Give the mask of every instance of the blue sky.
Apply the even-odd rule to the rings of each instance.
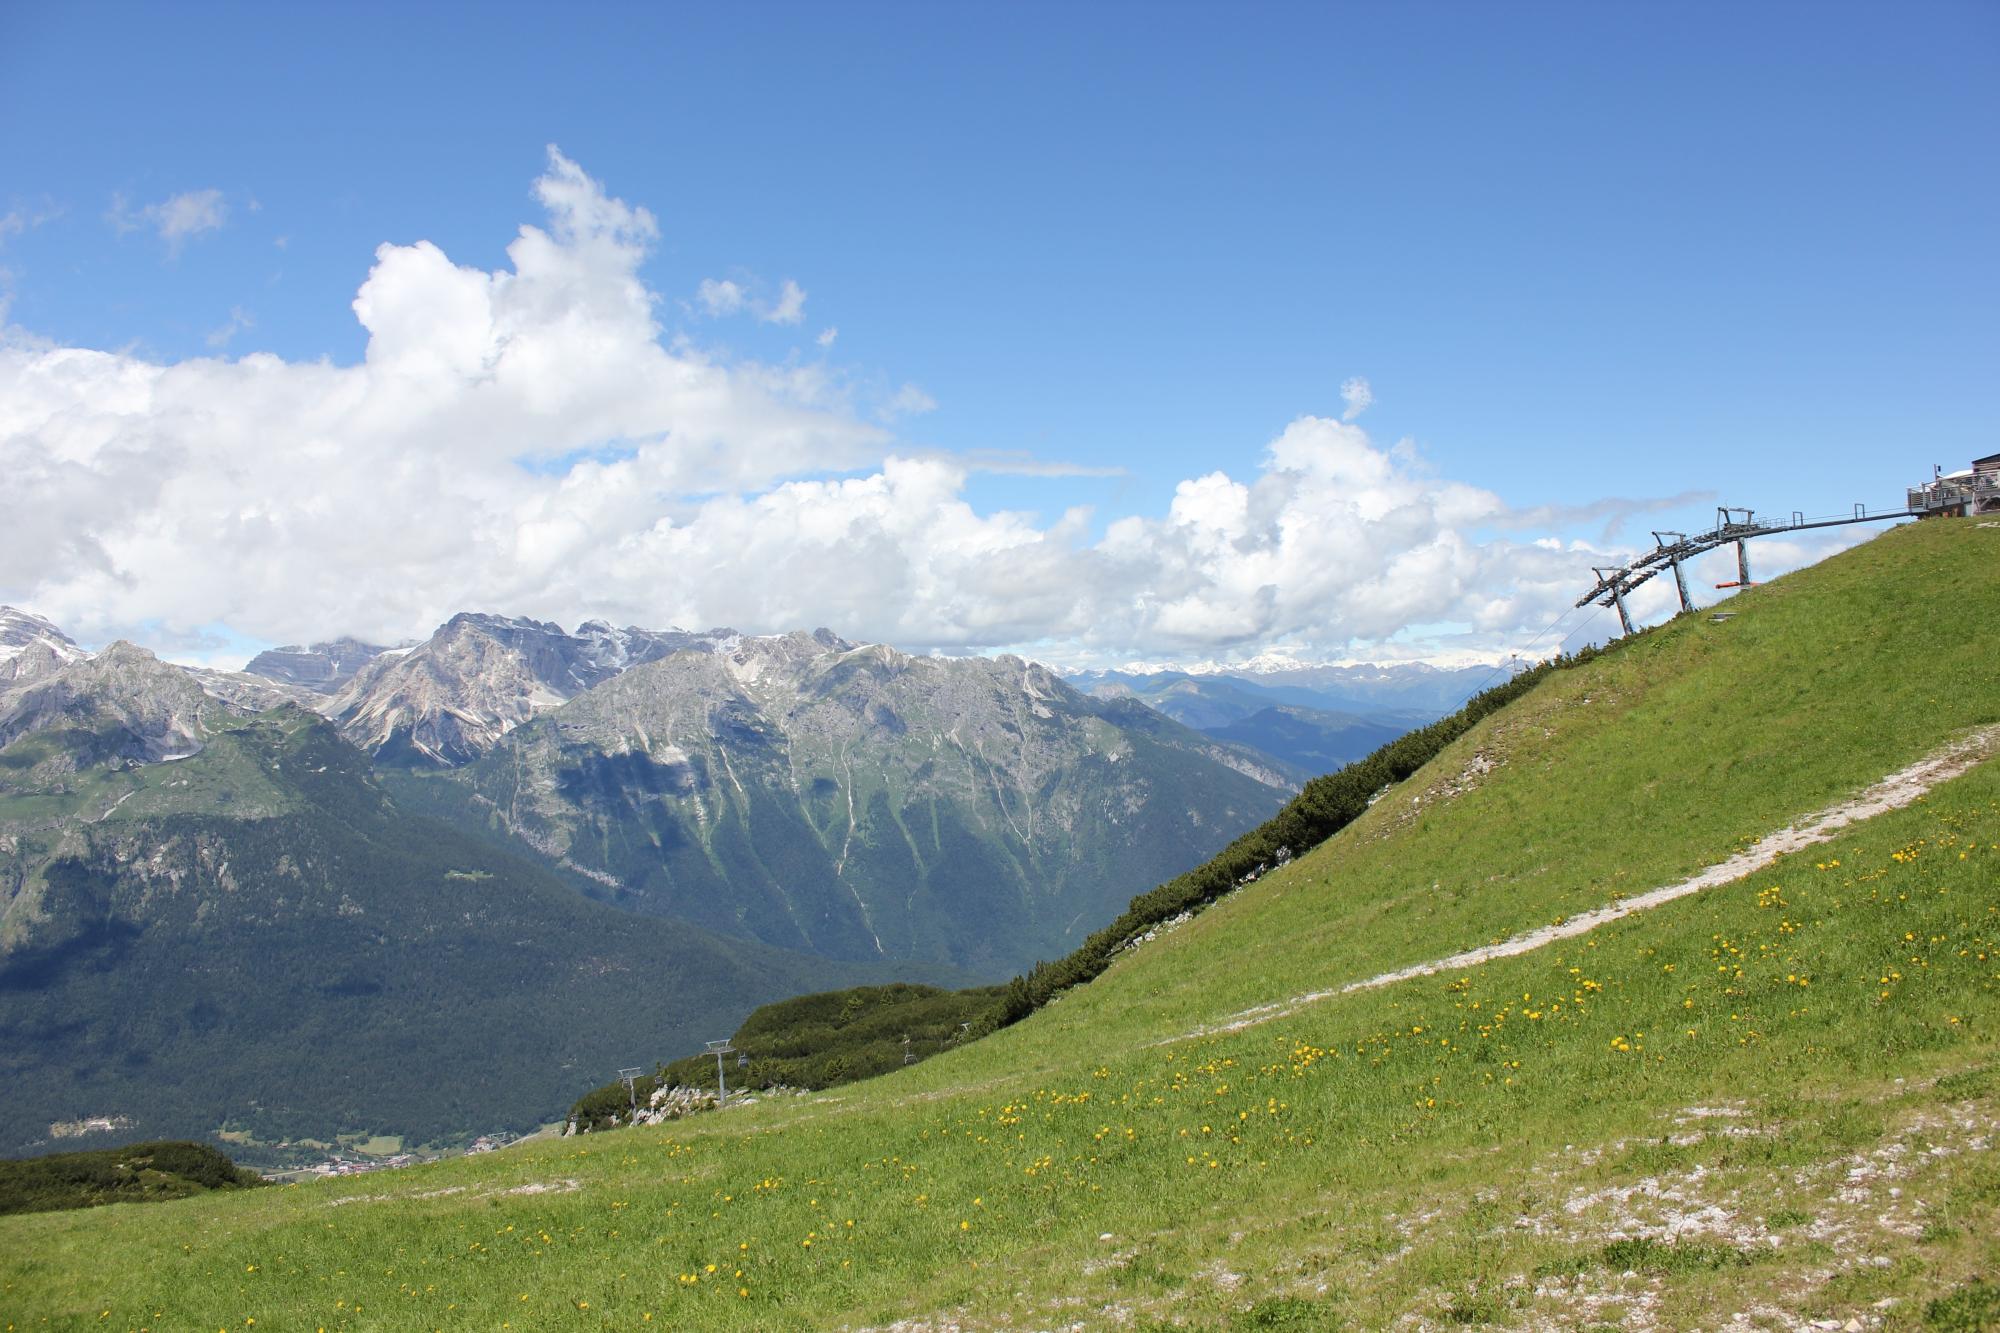
[[[370,337],[351,308],[382,247],[430,242],[458,268],[503,273],[520,227],[550,225],[531,189],[559,151],[599,193],[657,220],[621,273],[645,287],[667,371],[692,359],[762,399],[708,425],[706,470],[678,458],[618,484],[656,497],[655,513],[568,511],[603,544],[737,586],[756,577],[701,543],[747,541],[782,587],[762,597],[642,593],[605,569],[555,578],[533,560],[488,583],[427,572],[489,553],[507,515],[556,500],[487,489],[477,539],[331,563],[359,596],[288,584],[282,553],[312,548],[271,490],[342,465],[383,469],[344,426],[312,448],[319,391],[295,385],[239,430],[260,461],[167,467],[191,409],[180,391],[129,404],[85,446],[55,444],[61,403],[0,420],[0,450],[84,467],[97,490],[45,475],[41,511],[137,502],[136,525],[65,546],[21,522],[0,550],[0,593],[101,636],[138,627],[183,653],[322,632],[413,633],[454,594],[561,619],[707,615],[763,630],[792,615],[870,637],[957,648],[1038,647],[1055,657],[1367,656],[1370,645],[1501,652],[1547,622],[1559,570],[1504,585],[1536,538],[1611,552],[1650,525],[1695,525],[1716,501],[1818,513],[1895,500],[1908,480],[1995,450],[2000,12],[1990,5],[773,6],[744,8],[10,6],[0,9],[0,278],[19,375],[61,349],[94,349],[152,369],[268,352],[292,368],[362,365]],[[1351,413],[1340,386],[1362,377],[1373,400],[1349,422],[1395,476],[1326,471],[1320,498],[1386,487],[1361,522],[1419,496],[1432,521],[1402,536],[1371,526],[1348,583],[1333,588],[1317,566],[1351,551],[1292,551],[1199,584],[1232,555],[1197,540],[1158,550],[1181,488],[1218,471],[1253,490],[1289,427]],[[886,456],[942,458],[961,470],[943,489],[890,487],[888,506],[933,505],[932,539],[857,529],[856,558],[882,564],[847,597],[800,573],[829,557],[761,546],[699,505],[881,474]],[[263,558],[261,575],[192,548],[218,511],[148,509],[133,487],[206,494],[251,471],[223,526]],[[537,435],[509,456],[558,485],[580,458],[619,459],[631,440]],[[955,564],[935,549],[936,531],[1025,515]],[[492,460],[432,434],[397,442],[462,475]],[[678,440],[681,405],[602,414]],[[1691,496],[1606,530],[1598,502]],[[1353,515],[1255,494],[1291,527]],[[1091,590],[1024,600],[1000,584],[1060,582],[1070,568]],[[1122,518],[1150,527],[1116,553],[1102,548]],[[494,428],[477,412],[438,418],[434,432]],[[1446,484],[1493,496],[1500,509],[1438,499]],[[1032,544],[1011,581],[985,568]],[[1270,587],[1268,614],[1223,613]],[[141,565],[179,571],[171,588],[150,587]],[[1152,587],[1132,571],[1151,562],[1176,576]],[[1054,477],[985,466],[1032,458]],[[1236,557],[1258,539],[1223,523]],[[244,396],[217,375],[218,412]],[[264,547],[235,522],[265,516]]]

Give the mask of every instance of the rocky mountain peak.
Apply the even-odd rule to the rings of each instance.
[[[122,639],[115,641],[98,653],[95,658],[100,674],[119,672],[145,671],[154,666],[162,665],[156,654],[137,644]]]
[[[743,637],[732,629],[721,626],[701,633],[673,629],[659,631],[630,626],[619,628],[601,620],[591,620],[580,624],[572,637],[581,644],[583,653],[594,666],[609,675],[662,658],[674,652],[688,650],[713,652],[723,645],[739,642]]]
[[[453,633],[475,632],[503,640],[527,637],[566,637],[565,632],[556,622],[541,622],[525,617],[512,617],[490,612],[458,612],[435,632],[434,638]]]
[[[261,652],[244,666],[244,673],[286,685],[301,686],[324,693],[335,693],[363,668],[387,651],[385,647],[367,643],[348,636],[308,645],[289,645]]]
[[[733,631],[715,630],[704,634],[615,627],[604,621],[588,621],[572,635],[556,623],[467,611],[453,616],[425,642],[406,652],[384,652],[358,671],[330,710],[348,740],[376,756],[452,766],[478,756],[522,722],[628,670],[683,650],[710,652],[741,640]]]
[[[1141,707],[1109,708],[1019,657],[920,657],[819,631],[741,638],[706,652],[681,652],[625,671],[515,730],[455,776],[533,848],[598,880],[635,910],[683,916],[715,929],[846,958],[933,957],[968,966],[1006,966],[1056,950],[1081,920],[1093,920],[1283,802],[1289,787],[1228,749]]]
[[[199,751],[217,722],[240,711],[206,693],[188,671],[160,660],[145,648],[120,640],[93,656],[80,657],[39,678],[20,686],[0,700],[0,749],[31,733],[55,729],[73,734],[62,753],[64,764],[77,768],[100,762],[131,761],[145,763],[182,758]]]
[[[0,649],[12,648],[19,649],[37,641],[48,640],[65,646],[78,655],[82,655],[82,650],[52,622],[41,616],[10,606],[0,605]]]
[[[67,664],[84,659],[89,655],[51,622],[44,618],[10,606],[0,606],[0,692],[49,674]]]

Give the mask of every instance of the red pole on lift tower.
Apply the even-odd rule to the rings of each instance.
[[[1717,589],[1755,586],[1751,580],[1746,541],[1739,539],[1736,544],[1737,551],[1738,581],[1720,583],[1716,585]]]

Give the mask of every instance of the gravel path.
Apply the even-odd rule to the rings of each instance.
[[[1558,940],[1584,935],[1608,923],[1707,889],[1731,883],[1764,869],[1783,856],[1829,840],[1847,826],[1914,803],[1934,787],[1967,771],[2000,750],[2000,726],[1990,726],[1948,745],[1880,781],[1850,800],[1833,805],[1760,839],[1750,847],[1692,877],[1490,945],[1243,1011],[1213,1026],[1199,1028],[1169,1041],[1227,1033],[1286,1016],[1321,1000],[1526,953]]]

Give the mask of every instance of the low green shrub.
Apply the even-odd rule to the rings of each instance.
[[[266,1183],[256,1173],[240,1168],[221,1151],[200,1143],[168,1141],[0,1162],[0,1214],[51,1211],[121,1202],[139,1202],[178,1198],[213,1191],[253,1187]]]

